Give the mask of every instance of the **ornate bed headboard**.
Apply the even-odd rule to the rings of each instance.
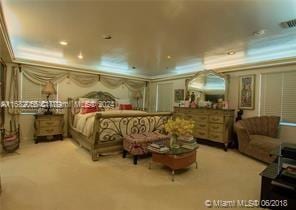
[[[118,99],[111,94],[107,92],[99,91],[93,91],[79,98],[81,98],[96,99],[98,103],[99,107],[104,108],[112,108],[116,107],[116,99]]]
[[[116,101],[117,98],[115,97],[111,94],[107,92],[99,91],[95,91],[91,92],[79,98],[84,98],[97,99],[99,101]]]
[[[82,102],[78,100],[82,98],[84,99],[86,98],[89,99],[96,99],[98,103],[99,107],[103,108],[103,109],[108,107],[109,108],[115,108],[116,106],[116,100],[117,98],[111,94],[107,92],[99,91],[93,91],[89,93],[88,93],[85,95],[80,97],[74,98],[68,98],[68,102],[70,113],[71,114],[69,117],[73,118],[73,114],[74,115],[80,112],[81,103]]]

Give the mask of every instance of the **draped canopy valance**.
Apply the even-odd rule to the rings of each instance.
[[[107,76],[96,74],[87,73],[73,72],[61,70],[49,69],[38,67],[22,66],[22,72],[25,77],[34,83],[38,84],[45,85],[48,80],[52,81],[53,83],[57,83],[67,78],[71,80],[79,86],[84,87],[92,86],[99,81],[105,86],[109,88],[116,88],[121,85],[125,85],[129,89],[132,91],[136,91],[145,87],[146,85],[146,81],[140,81],[131,79]]]

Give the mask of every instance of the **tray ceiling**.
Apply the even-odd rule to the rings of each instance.
[[[206,69],[215,69],[287,58],[296,57],[296,28],[284,28],[279,24],[284,21],[296,19],[296,0],[214,0],[204,1],[174,0],[128,1],[124,0],[98,1],[77,1],[65,0],[61,1],[45,0],[2,0],[2,9],[11,46],[16,61],[22,61],[34,63],[46,63],[95,71],[144,77],[148,78],[191,73]],[[67,46],[60,45],[59,41],[67,41]],[[112,39],[103,39],[107,35],[111,35]],[[84,59],[77,58],[80,53]],[[253,34],[259,31],[259,35]]]

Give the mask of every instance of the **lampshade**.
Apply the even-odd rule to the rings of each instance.
[[[141,99],[142,97],[142,95],[140,91],[137,91],[133,93],[133,98],[137,99]]]
[[[50,81],[47,82],[47,83],[43,88],[41,92],[43,93],[41,94],[48,94],[46,95],[56,94],[56,89],[55,91],[54,84]]]

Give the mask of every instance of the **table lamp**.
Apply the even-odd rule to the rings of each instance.
[[[142,95],[140,91],[136,91],[135,93],[134,91],[133,98],[135,98],[137,101],[137,109],[139,109],[139,99],[143,98],[142,97]]]
[[[47,96],[47,111],[43,114],[47,115],[51,115],[53,113],[50,110],[49,96],[53,94],[56,94],[56,89],[55,91],[54,84],[50,81],[48,81],[46,85],[43,88],[41,92],[43,93],[41,94],[46,94]]]

